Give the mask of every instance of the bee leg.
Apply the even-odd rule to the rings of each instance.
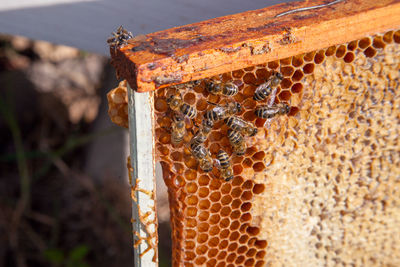
[[[211,101],[206,101],[207,103],[211,105],[218,106],[218,104],[217,103],[209,102]]]
[[[215,164],[213,165],[219,169],[223,168],[222,167],[219,160],[217,159],[213,159],[214,163]]]
[[[200,128],[197,124],[195,120],[193,119],[191,119],[193,126],[197,127],[195,128]]]

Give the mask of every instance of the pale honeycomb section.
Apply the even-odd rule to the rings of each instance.
[[[110,91],[107,95],[108,104],[109,106],[108,113],[112,121],[119,126],[126,128],[130,127],[129,126],[128,117],[128,106],[127,87],[127,83],[125,80],[120,82],[118,86]]]
[[[360,41],[337,47],[335,54],[314,67],[313,74],[303,80],[304,91],[299,106],[299,114],[286,123],[274,126],[265,143],[257,143],[256,149],[274,156],[274,163],[268,166],[263,177],[256,180],[265,184],[266,190],[253,204],[252,216],[260,218],[261,231],[259,235],[269,241],[265,259],[268,266],[400,266],[400,169],[400,92],[399,88],[400,60],[400,45],[392,42],[392,31],[380,37],[366,38]],[[277,146],[276,142],[282,134],[286,137],[281,146]],[[329,49],[317,52],[322,54],[333,53]]]

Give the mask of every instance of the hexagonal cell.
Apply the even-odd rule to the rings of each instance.
[[[191,250],[195,248],[195,242],[191,241],[185,241],[184,244],[185,244],[185,248],[189,250]]]
[[[292,75],[294,71],[294,68],[291,66],[284,66],[286,67],[281,67],[280,71],[282,75],[287,77]]]
[[[240,216],[240,220],[242,223],[246,222],[251,221],[252,217],[250,213],[245,213]]]
[[[242,203],[243,202],[239,199],[235,199],[233,200],[231,205],[232,209],[235,209],[239,207]],[[239,192],[241,192],[240,190]],[[240,193],[239,194],[240,196]]]
[[[290,88],[292,84],[292,82],[289,78],[285,78],[281,81],[280,86],[283,90],[284,89]]]
[[[256,257],[256,258],[261,259],[263,259],[265,257],[266,253],[264,250],[261,250],[257,252]]]
[[[347,49],[350,51],[354,51],[357,47],[358,43],[357,45],[357,41],[352,41],[347,44]]]
[[[230,195],[226,195],[222,197],[221,201],[222,205],[227,205],[232,202],[232,197]]]
[[[185,214],[186,212],[186,216],[193,217],[197,215],[197,208],[195,207],[187,207]]]
[[[233,166],[234,175],[238,175],[242,173],[243,169],[243,167],[239,164],[237,164]]]
[[[293,57],[292,58],[292,64],[294,67],[298,67],[302,66],[304,62],[303,57],[303,55],[298,55]]]
[[[393,42],[393,31],[389,31],[385,33],[382,38],[384,42],[388,44]]]
[[[384,49],[386,45],[383,40],[381,36],[376,36],[373,40],[372,46],[377,49]]]
[[[239,218],[241,214],[240,210],[235,210],[231,212],[230,217],[232,220],[235,220]]]
[[[291,95],[291,92],[288,90],[287,90],[280,92],[280,93],[278,97],[280,101],[282,101],[286,102],[290,99]]]
[[[358,41],[358,46],[360,49],[364,49],[370,46],[371,42],[370,38],[369,37],[365,37],[367,38],[364,38]]]
[[[235,264],[240,264],[244,262],[245,258],[245,257],[241,255],[242,256],[237,257],[235,261]]]
[[[199,99],[196,104],[196,109],[201,112],[204,111],[208,108],[208,104],[205,99]]]
[[[239,221],[233,221],[230,226],[230,231],[237,230],[238,229],[240,225]]]
[[[268,62],[268,68],[273,69],[277,69],[279,67],[279,63],[276,61],[270,61],[272,62]]]
[[[235,261],[233,260],[235,260],[237,256],[236,257],[236,253],[231,253],[227,256],[226,260],[228,263],[233,262]]]
[[[207,259],[205,258],[207,257],[202,256],[197,258],[196,257],[195,264],[197,265],[201,265],[205,263]],[[196,253],[198,249],[199,251],[199,248],[197,248],[196,251]],[[200,254],[199,252],[198,254]]]
[[[364,50],[364,55],[369,58],[374,57],[376,55],[377,51],[372,47],[368,47],[368,48]]]
[[[196,256],[194,252],[192,252],[188,251],[190,252],[185,252],[185,260],[190,260],[188,261],[194,260],[194,259]]]
[[[209,184],[210,180],[210,178],[206,175],[201,175],[198,180],[198,184],[201,186],[205,186]]]
[[[220,215],[223,216],[229,216],[231,212],[231,207],[223,207],[220,212]]]
[[[281,59],[279,61],[281,66],[283,66],[290,65],[291,63],[291,57],[283,59]]]
[[[243,82],[246,84],[256,84],[257,80],[257,79],[254,74],[255,73],[246,73],[243,77]]]
[[[257,80],[261,80],[266,81],[270,76],[270,72],[265,69],[258,69],[257,68],[256,73]]]
[[[197,192],[198,186],[197,188],[197,184],[193,183],[188,183],[185,188],[186,190],[186,192],[193,194]]]
[[[198,196],[202,198],[204,198],[208,196],[210,192],[209,188],[207,187],[200,187],[198,191]]]
[[[244,244],[248,241],[249,237],[247,234],[242,234],[240,238],[239,237],[239,242],[240,244]],[[255,252],[255,249],[254,250]]]
[[[166,99],[160,98],[156,98],[155,101],[155,105],[154,103],[155,109],[156,111],[161,112],[166,112],[168,109],[168,105],[166,101],[164,100]]]
[[[212,192],[209,197],[209,198],[212,202],[216,202],[220,200],[221,196],[221,193],[219,192]]]
[[[208,211],[201,211],[198,216],[198,219],[201,221],[205,221],[209,219],[210,215]]]
[[[315,51],[311,51],[313,52],[306,53],[303,57],[304,60],[308,62],[313,61],[314,57],[316,52]]]
[[[256,240],[255,242],[255,246],[260,249],[262,249],[266,248],[268,244],[266,240]]]
[[[209,209],[211,204],[209,200],[208,199],[204,199],[200,201],[198,207],[201,209],[206,210],[204,209]]]
[[[236,243],[232,243],[228,246],[228,250],[229,252],[236,251],[238,247],[238,244]]]
[[[220,251],[217,257],[218,260],[222,260],[226,258],[227,254],[227,252],[225,251]]]
[[[264,192],[265,188],[265,185],[263,184],[255,184],[253,188],[253,193],[256,194],[262,194],[260,193]]]
[[[222,250],[223,249],[227,248],[229,244],[230,243],[226,240],[222,240],[218,246],[218,248]]]
[[[232,72],[232,77],[234,78],[241,79],[245,73],[242,69],[238,70]]]
[[[251,257],[255,256],[257,252],[257,250],[253,248],[251,248],[247,251],[246,256]]]
[[[214,247],[218,246],[219,242],[219,237],[211,237],[213,238],[209,239],[208,244],[209,247]]]
[[[219,223],[221,218],[219,214],[214,214],[210,216],[209,221],[210,224],[215,224]]]
[[[256,172],[260,172],[264,170],[265,168],[265,166],[263,162],[256,162],[253,166],[253,170]]]
[[[303,73],[308,74],[309,74],[313,73],[315,65],[313,64],[315,63],[309,63],[303,66]]]
[[[222,206],[220,203],[215,203],[211,205],[210,210],[210,211],[214,213],[215,212],[219,212],[221,210]]]
[[[319,50],[321,51],[317,51],[319,52],[315,54],[314,59],[314,63],[316,64],[320,64],[324,61],[325,57],[325,51],[323,50]]]
[[[296,82],[301,80],[304,76],[303,72],[301,70],[297,70],[293,73],[292,77],[292,81]]]
[[[197,197],[193,195],[194,196],[191,196],[187,197],[186,201],[187,205],[197,205],[198,201],[198,198]]]
[[[209,235],[214,236],[214,235],[218,235],[220,231],[220,227],[218,226],[212,226],[209,231]]]
[[[210,227],[208,223],[206,222],[202,223],[198,223],[200,224],[198,226],[199,232],[206,232],[208,231]]]
[[[197,172],[191,169],[187,170],[186,170],[184,174],[185,178],[188,180],[195,180],[197,177]],[[180,164],[182,167],[183,169],[183,166],[184,165]]]
[[[220,222],[219,224],[221,228],[226,228],[228,227],[230,223],[230,219],[226,218],[223,218]]]
[[[345,54],[347,50],[346,46],[342,45],[341,45],[337,48],[336,53],[336,57],[338,58],[342,58]]]
[[[232,189],[232,185],[230,183],[226,183],[222,185],[221,189],[221,193],[224,194],[228,194],[231,190]]]
[[[354,61],[355,57],[354,53],[353,52],[350,52],[346,53],[346,54],[343,59],[346,63],[350,63]]]
[[[186,230],[186,238],[191,239],[196,237],[196,233],[195,231],[190,229],[186,229],[185,232]]]

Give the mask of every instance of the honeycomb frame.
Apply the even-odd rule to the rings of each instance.
[[[238,115],[258,126],[259,132],[255,137],[245,138],[248,148],[244,157],[232,157],[235,178],[230,182],[221,181],[217,169],[210,174],[202,172],[186,145],[191,141],[193,125],[189,123],[183,144],[173,146],[170,142],[171,111],[168,107],[166,97],[176,91],[176,86],[158,89],[155,93],[154,103],[156,143],[157,156],[163,167],[164,178],[169,190],[173,236],[173,266],[291,266],[341,266],[398,266],[399,249],[392,237],[400,235],[395,226],[400,224],[400,201],[396,189],[399,184],[400,162],[396,155],[400,150],[400,143],[392,136],[400,133],[400,124],[395,106],[399,106],[400,30],[389,30],[382,33],[273,61],[223,73],[209,78],[216,80],[228,81],[235,80],[241,91],[232,98],[246,108]],[[277,70],[285,76],[278,88],[276,102],[290,103],[291,109],[290,114],[269,120],[264,128],[265,120],[256,117],[253,112],[256,105],[252,98],[255,88]],[[227,101],[224,97],[209,94],[205,89],[205,82],[183,91],[183,99],[186,103],[195,105],[199,112],[196,121],[198,125],[205,111],[210,108],[206,101],[223,104]],[[219,121],[205,144],[214,158],[220,147],[232,154],[232,149],[226,137],[227,126]],[[306,228],[311,238],[304,243],[294,229],[296,220],[290,220],[290,215],[311,228]],[[373,159],[368,168],[359,169],[361,160],[355,156],[369,146],[368,154],[365,158]],[[308,194],[302,201],[307,208],[297,204],[290,196],[296,193],[305,195],[309,190],[315,194],[312,199]],[[354,144],[356,153],[337,146],[331,138],[337,138],[341,143]],[[367,223],[376,214],[388,222]],[[323,140],[331,153],[327,155],[322,147],[316,148]],[[340,237],[339,233],[348,237],[337,243],[329,236]],[[352,130],[357,133],[356,139],[340,130]],[[337,168],[347,170],[347,176],[337,174]],[[110,113],[121,114],[123,123],[127,118],[121,113],[110,108]],[[384,144],[372,138],[385,136]],[[351,222],[366,230],[357,232]],[[384,118],[377,123],[373,123],[375,116]],[[366,172],[365,176],[355,178],[357,173]],[[384,119],[398,123],[389,126]],[[379,133],[379,127],[392,134]],[[306,248],[305,253],[298,253],[299,247]],[[370,253],[370,244],[375,245],[375,251]],[[294,245],[285,242],[291,236]],[[356,236],[362,236],[366,242],[362,243]],[[393,175],[388,175],[387,169],[392,169]],[[344,198],[342,190],[350,195]],[[371,232],[374,238],[364,236]],[[355,250],[353,240],[358,240]],[[392,149],[385,154],[387,146]],[[298,173],[290,175],[297,168]],[[123,111],[123,104],[118,108]],[[372,152],[379,154],[376,158]]]

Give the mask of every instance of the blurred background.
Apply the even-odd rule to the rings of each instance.
[[[114,70],[110,67],[106,39],[121,24],[135,35],[148,33],[211,18],[264,7],[285,1],[214,1],[152,0],[148,1],[126,0],[108,1],[84,0],[21,0],[17,1],[3,0],[0,7],[0,266],[69,266],[133,266],[130,188],[127,181],[126,160],[128,153],[127,130],[113,125],[108,118],[106,96],[107,92],[118,85]],[[170,266],[171,245],[167,194],[162,178],[158,177],[157,188],[160,229],[160,266]]]

